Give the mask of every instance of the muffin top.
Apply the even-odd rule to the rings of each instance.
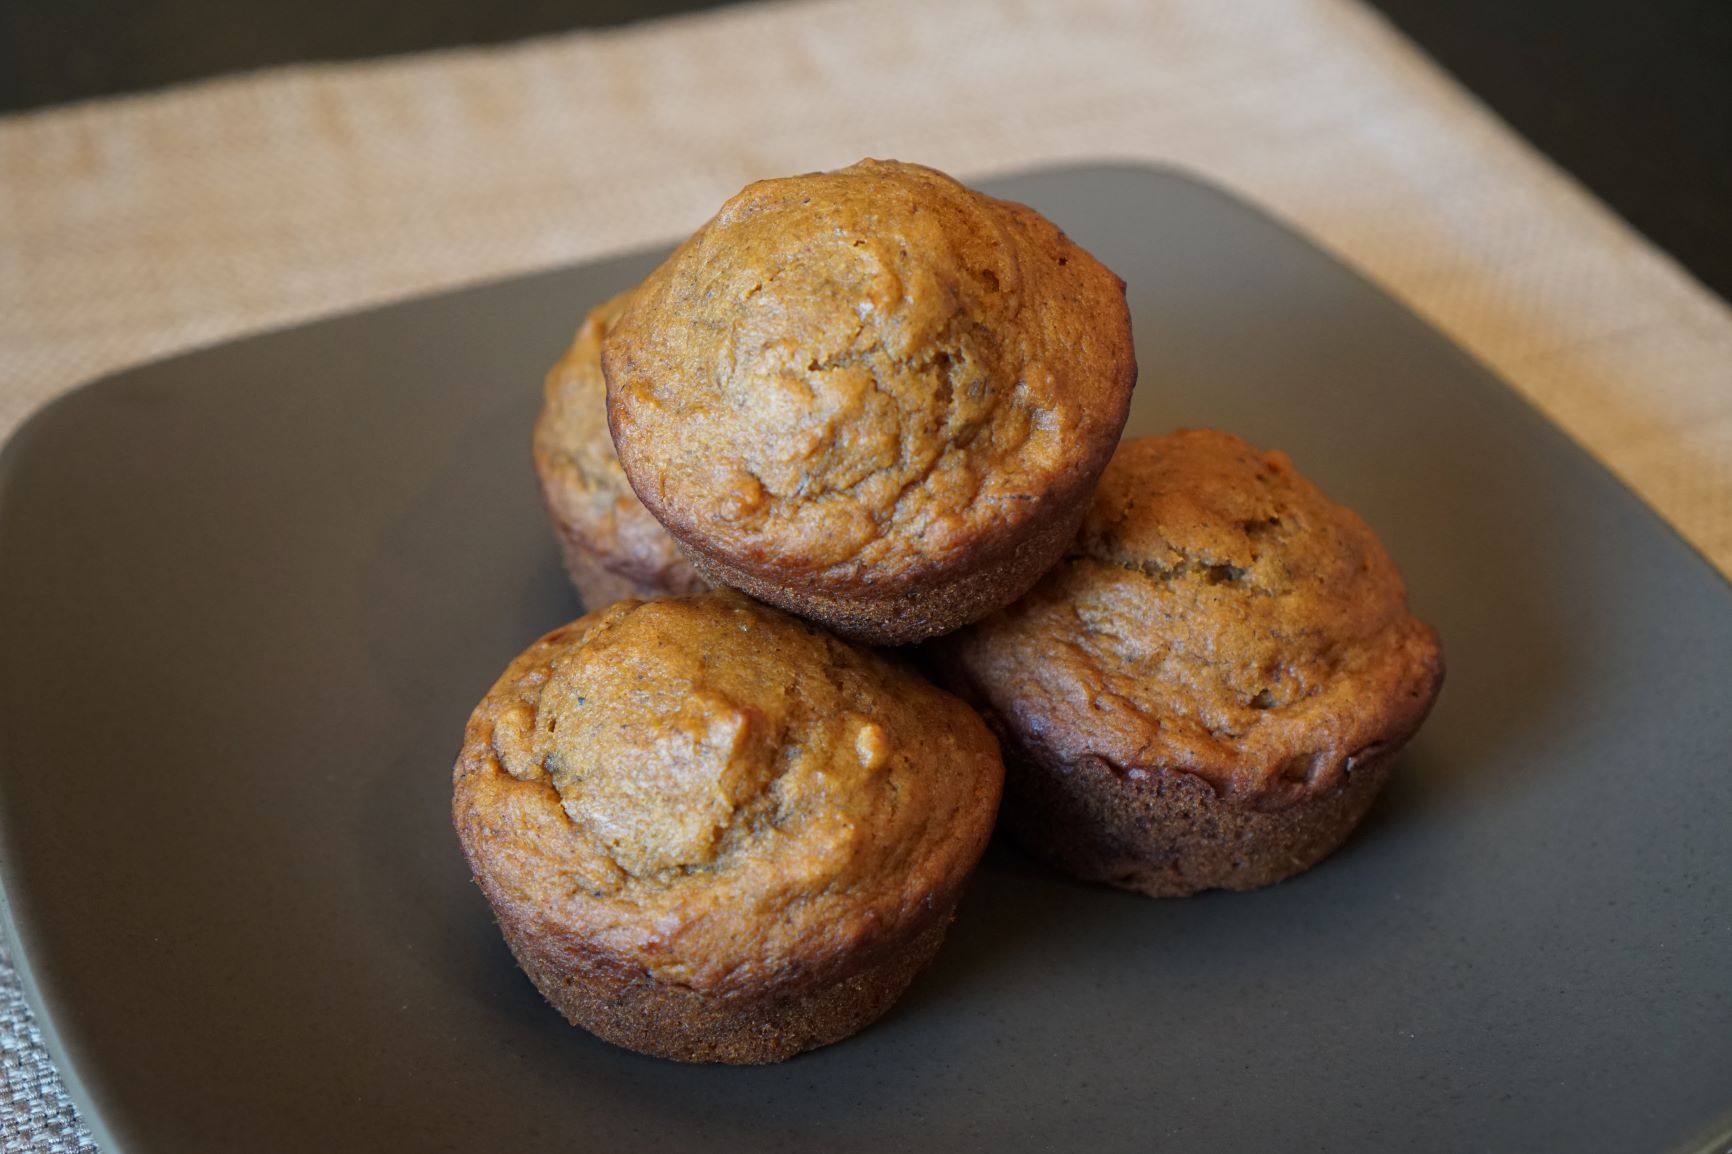
[[[994,738],[970,708],[884,656],[850,646],[797,619],[726,590],[678,600],[619,603],[548,634],[515,661],[474,715],[457,771],[457,816],[467,854],[497,908],[514,907],[619,965],[644,968],[659,979],[713,991],[759,988],[823,974],[953,898],[983,848],[995,816],[1003,772]]]
[[[1046,511],[1092,486],[1122,427],[1136,373],[1122,282],[1035,211],[971,191],[934,169],[868,160],[839,171],[757,182],[739,193],[647,280],[603,342],[610,419],[621,460],[639,496],[684,543],[749,572],[844,587],[888,579],[914,585],[969,558],[1011,550]]]
[[[1329,500],[1279,452],[1263,453],[1225,432],[1184,431],[1123,442],[1104,475],[1072,553],[1020,602],[943,642],[945,662],[1019,739],[1059,762],[1096,756],[1133,780],[1170,769],[1198,775],[1228,794],[1278,801],[1336,787],[1345,769],[1418,726],[1443,674],[1435,632],[1408,612],[1402,579],[1380,542],[1356,514]]]
[[[570,347],[545,378],[544,405],[534,429],[532,450],[548,509],[566,531],[576,535],[599,566],[639,585],[677,592],[695,592],[705,588],[673,540],[635,496],[616,457],[607,424],[605,380],[599,363],[602,337],[624,309],[630,293],[614,297],[589,313]]]

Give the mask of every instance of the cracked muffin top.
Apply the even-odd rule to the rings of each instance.
[[[696,592],[705,587],[670,536],[638,500],[620,467],[607,426],[605,381],[599,361],[603,335],[622,312],[630,294],[618,295],[590,312],[568,350],[548,374],[544,387],[544,404],[533,434],[534,461],[547,507],[566,546],[580,550],[600,568],[643,590],[676,593]]]
[[[849,645],[799,620],[726,590],[683,599],[615,604],[545,636],[514,662],[473,716],[456,772],[455,815],[471,865],[497,907],[521,911],[554,933],[575,935],[601,963],[646,969],[659,979],[713,991],[741,990],[820,974],[954,898],[984,846],[996,814],[1003,774],[995,739],[969,707],[886,657]]]
[[[1409,734],[1427,711],[1444,669],[1436,633],[1408,611],[1402,578],[1378,539],[1355,513],[1330,501],[1279,452],[1264,453],[1221,431],[1190,430],[1123,442],[1104,475],[1079,537],[1066,559],[1019,602],[942,642],[944,664],[1041,758],[1067,762],[1092,755],[1134,779],[1156,769],[1199,775],[1229,794],[1279,800],[1334,788],[1352,763]]]
[[[734,197],[645,282],[603,343],[610,419],[621,461],[639,496],[685,545],[753,573],[841,586],[940,574],[971,556],[1009,549],[1052,508],[1087,497],[1122,428],[1136,372],[1122,281],[1032,209],[979,194],[929,167],[867,160],[843,170],[757,182]]]

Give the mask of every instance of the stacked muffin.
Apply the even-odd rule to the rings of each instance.
[[[596,309],[550,377],[534,440],[536,466],[567,568],[591,612],[539,641],[516,660],[473,714],[455,773],[454,819],[469,863],[522,967],[566,1018],[619,1045],[681,1060],[765,1063],[848,1036],[884,1012],[934,954],[1003,804],[1003,825],[1029,849],[1076,876],[1162,896],[1267,885],[1307,868],[1336,848],[1360,820],[1435,698],[1444,670],[1436,634],[1408,612],[1400,576],[1369,528],[1298,475],[1288,460],[1214,431],[1119,441],[1136,375],[1123,282],[1041,216],[915,165],[867,161],[847,169],[749,185],[635,290]],[[864,647],[912,645],[949,692],[922,678],[907,653]]]

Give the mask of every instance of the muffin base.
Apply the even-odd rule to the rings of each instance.
[[[1150,771],[1140,780],[1126,777],[1095,757],[1057,768],[1017,759],[1007,762],[1008,779],[1001,821],[1019,843],[1054,866],[1077,877],[1159,897],[1181,897],[1212,889],[1243,891],[1264,887],[1304,872],[1334,852],[1356,828],[1387,781],[1394,748],[1354,765],[1337,788],[1272,808],[1259,808],[1255,800],[1222,795],[1200,777],[1177,771]]]
[[[901,646],[940,636],[982,618],[1024,595],[1062,556],[1076,537],[1093,491],[1087,488],[1045,516],[1012,551],[977,562],[940,582],[923,581],[915,587],[899,588],[892,583],[858,585],[846,590],[828,590],[770,579],[704,552],[681,539],[678,526],[669,526],[697,573],[711,584],[736,588],[757,599],[818,623],[849,640],[876,646]]]
[[[518,963],[546,999],[571,1023],[610,1043],[650,1056],[684,1062],[753,1065],[777,1062],[852,1036],[886,1013],[937,953],[954,914],[954,901],[903,941],[879,950],[873,960],[825,982],[789,990],[720,995],[662,982],[644,974],[597,962],[593,955],[562,959],[543,939],[501,920],[501,929]]]

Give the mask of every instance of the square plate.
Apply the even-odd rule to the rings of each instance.
[[[84,388],[35,417],[0,457],[0,862],[19,961],[64,1074],[105,1146],[115,1151],[964,1150],[1664,1150],[1707,1139],[1732,1102],[1732,589],[1611,477],[1471,360],[1378,291],[1255,211],[1185,177],[1144,168],[1095,167],[1033,173],[988,186],[1045,211],[1128,280],[1142,374],[1128,433],[1210,423],[1279,448],[1381,532],[1449,649],[1451,684],[1367,825],[1336,858],[1269,891],[1161,903],[1072,883],[1001,847],[991,853],[935,966],[887,1018],[855,1039],[774,1068],[689,1068],[620,1052],[564,1025],[516,970],[461,862],[448,820],[449,770],[467,713],[517,649],[579,610],[561,575],[527,462],[539,381],[587,306],[637,281],[662,255],[650,253],[404,304],[184,356]]]

